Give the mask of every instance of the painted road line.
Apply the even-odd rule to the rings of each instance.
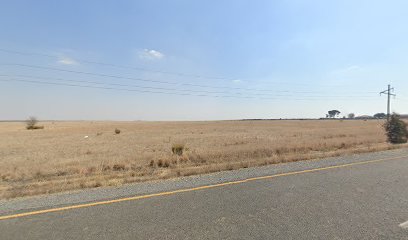
[[[407,221],[403,223],[402,223],[399,225],[401,228],[408,229],[408,221]]]
[[[64,207],[46,209],[42,210],[28,212],[16,214],[0,216],[0,220],[4,220],[23,217],[48,213],[64,211],[69,210],[110,204],[128,201],[132,201],[156,197],[176,194],[181,193],[201,190],[214,188],[244,183],[254,181],[275,178],[280,177],[300,174],[327,170],[346,167],[373,163],[385,161],[403,159],[408,157],[408,156],[403,156],[401,157],[385,158],[352,163],[319,168],[297,171],[265,176],[249,178],[242,180],[233,181],[222,183],[191,188],[177,190],[144,195],[131,197],[122,198],[111,200],[88,203],[68,206]]]

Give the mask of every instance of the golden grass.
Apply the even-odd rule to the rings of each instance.
[[[125,183],[182,176],[278,163],[355,153],[390,149],[394,147],[387,144],[381,125],[382,121],[372,120],[368,121],[358,120],[343,121],[339,120],[305,120],[303,121],[225,121],[203,122],[42,122],[44,129],[31,131],[25,129],[24,123],[0,123],[0,198],[7,198],[102,186],[116,186]],[[178,144],[184,145],[184,152],[181,156],[172,153],[172,147]],[[121,134],[115,134],[115,129],[121,129]]]

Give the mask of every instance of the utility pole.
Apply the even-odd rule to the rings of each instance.
[[[395,90],[393,89],[395,88],[391,88],[390,84],[388,84],[388,89],[381,92],[380,91],[380,95],[383,94],[387,94],[387,121],[389,121],[390,115],[390,96],[394,96],[395,97],[396,95],[390,92]]]

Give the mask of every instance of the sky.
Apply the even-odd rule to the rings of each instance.
[[[386,112],[386,97],[378,94],[391,84],[397,97],[391,99],[391,111],[408,114],[408,0],[350,0],[332,1],[320,0],[251,0],[192,1],[188,0],[104,1],[24,1],[2,1],[0,11],[0,120],[26,119],[32,115],[39,119],[66,120],[146,120],[152,121],[179,120],[208,120],[268,118],[324,118],[328,110],[338,109],[342,116],[351,113],[362,115]]]

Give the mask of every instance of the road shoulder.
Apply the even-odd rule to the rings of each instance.
[[[113,187],[89,189],[48,195],[45,195],[0,201],[0,215],[5,215],[22,212],[80,204],[135,196],[192,188],[223,183],[279,174],[334,166],[369,161],[374,160],[408,156],[408,149],[396,149],[387,151],[338,157],[315,160],[310,160],[279,164],[228,171],[171,179],[167,180],[128,184],[120,187]]]

